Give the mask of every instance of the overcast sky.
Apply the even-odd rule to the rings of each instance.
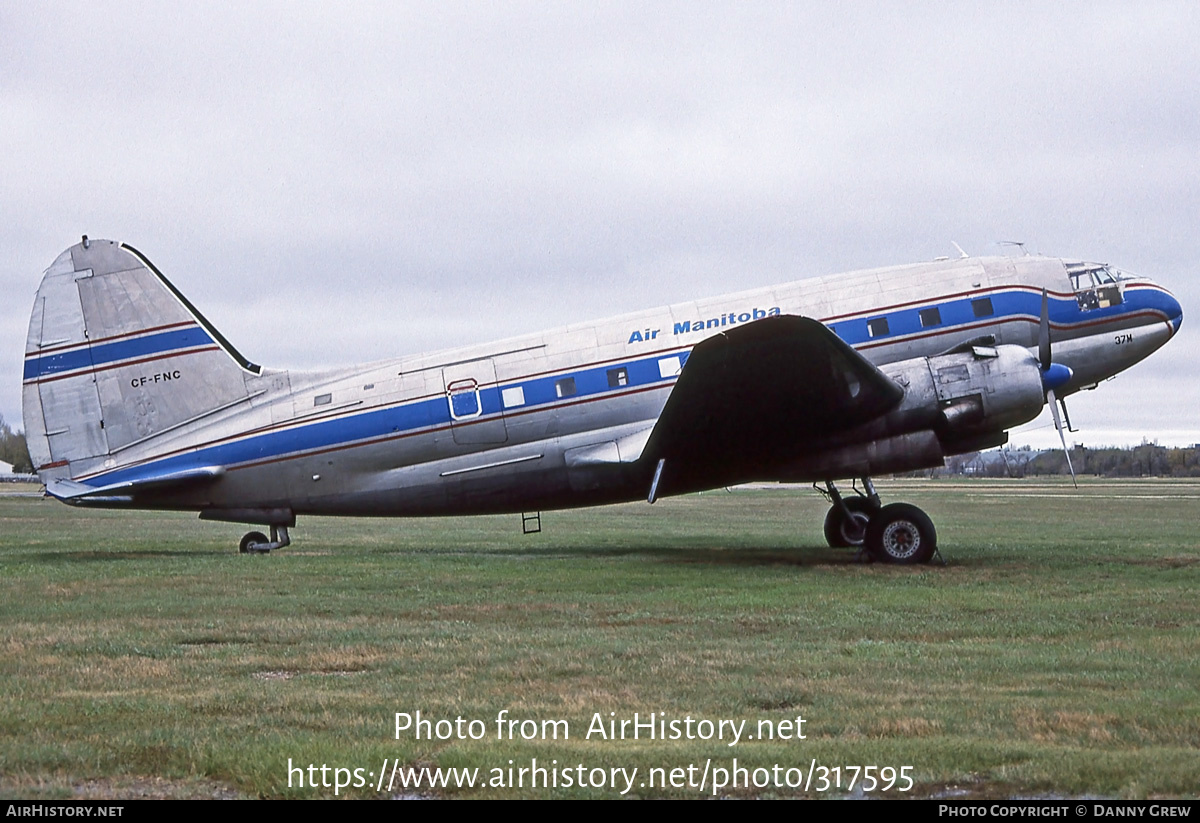
[[[0,3],[0,151],[4,204],[0,232],[0,414],[19,427],[21,364],[29,313],[42,271],[82,234],[127,242],[144,252],[251,360],[279,368],[337,365],[486,340],[697,297],[817,275],[954,255],[953,240],[973,255],[998,254],[997,240],[1023,240],[1032,252],[1109,262],[1159,281],[1178,296],[1186,313],[1181,333],[1149,361],[1069,403],[1078,441],[1096,445],[1154,439],[1173,444],[1200,442],[1200,50],[1200,3],[515,3]],[[1047,446],[1057,440],[1046,412],[1012,441]]]

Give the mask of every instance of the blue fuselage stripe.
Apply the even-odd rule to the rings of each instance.
[[[836,320],[827,324],[843,340],[853,346],[883,341],[924,332],[949,330],[954,327],[985,322],[997,323],[1020,317],[1041,317],[1041,292],[1023,289],[989,292],[962,298],[864,314],[844,320]],[[1134,288],[1127,291],[1123,302],[1117,305],[1081,312],[1075,298],[1049,298],[1049,319],[1052,324],[1063,326],[1075,323],[1117,319],[1124,314],[1151,309],[1162,310],[1167,317],[1172,309],[1172,298],[1158,288]],[[877,318],[887,318],[888,334],[872,337],[868,331],[868,322]],[[920,312],[936,307],[940,316],[940,322],[930,326],[921,326]],[[976,316],[972,303],[982,299],[990,299],[993,313]]]
[[[654,355],[518,380],[479,389],[481,415],[473,420],[453,422],[447,396],[437,396],[382,409],[364,411],[275,431],[262,433],[104,474],[83,481],[95,486],[155,477],[180,470],[214,465],[235,466],[274,460],[297,454],[348,446],[357,442],[400,437],[426,429],[500,419],[502,389],[521,387],[525,402],[503,411],[510,415],[538,408],[670,383],[676,378],[660,374],[660,361],[676,356],[683,365],[690,352],[682,347],[663,351]],[[970,297],[837,321],[829,325],[850,345],[877,343],[917,332],[950,332],[957,326],[1040,316],[1041,295],[1025,289],[984,294],[992,300],[994,316],[975,317]],[[1155,288],[1128,289],[1124,303],[1083,313],[1074,298],[1050,298],[1050,320],[1059,326],[1117,319],[1122,315],[1154,308],[1170,314],[1172,297]],[[890,333],[883,337],[869,338],[865,324],[876,317],[888,317]],[[942,324],[924,329],[919,322],[919,310],[936,306],[940,310]],[[574,393],[561,395],[557,386],[565,377],[574,380]],[[609,372],[625,369],[625,383],[610,385]],[[202,332],[202,340],[192,339],[191,344],[209,340]]]
[[[103,474],[85,481],[93,486],[132,481],[197,466],[221,465],[232,466],[269,460],[300,452],[316,451],[374,439],[404,436],[423,429],[451,425],[447,397],[439,396],[384,409],[369,411],[274,432],[267,432],[241,440],[202,448],[194,452],[172,456],[149,464]],[[496,420],[501,407],[501,389],[521,385],[526,396],[523,405],[505,410],[510,414],[523,412],[531,408],[583,399],[606,392],[626,392],[630,389],[674,381],[674,376],[660,377],[658,363],[664,356],[677,357],[684,364],[688,352],[676,353],[590,368],[574,372],[481,388],[479,393],[483,414],[477,421]],[[628,385],[615,388],[608,386],[608,371],[618,368],[627,369]],[[574,377],[576,392],[560,398],[554,385],[565,377]],[[457,424],[472,425],[474,420]]]

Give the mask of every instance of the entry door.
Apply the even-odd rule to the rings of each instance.
[[[454,443],[466,445],[500,444],[507,441],[507,433],[497,385],[494,362],[489,358],[444,367],[442,371],[445,395]]]

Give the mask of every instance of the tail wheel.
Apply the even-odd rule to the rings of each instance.
[[[262,532],[249,532],[243,536],[239,544],[239,553],[252,553],[257,551],[256,546],[270,544],[268,538]]]
[[[899,564],[910,564],[927,563],[936,551],[936,531],[930,518],[918,507],[904,503],[894,503],[883,507],[870,518],[865,537],[865,546],[875,559],[884,562]]]
[[[863,545],[869,520],[875,508],[867,498],[858,496],[843,497],[843,502],[850,515],[849,519],[845,517],[840,506],[834,503],[828,512],[824,522],[824,535],[828,545],[834,548],[855,548]]]

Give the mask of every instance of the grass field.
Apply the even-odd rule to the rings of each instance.
[[[359,769],[369,785],[338,789],[339,796],[620,796],[620,788],[419,788],[376,792],[378,775],[394,766],[502,769],[539,766],[639,769],[629,797],[711,797],[717,768],[794,768],[817,776],[807,786],[725,787],[717,796],[850,796],[848,766],[907,767],[914,788],[887,796],[1019,796],[1196,797],[1200,792],[1200,481],[1082,481],[1079,493],[1058,481],[884,481],[884,500],[916,502],[934,518],[946,564],[915,568],[856,564],[852,554],[823,546],[823,501],[807,490],[717,492],[645,504],[543,515],[542,534],[522,536],[518,516],[451,520],[300,520],[293,547],[268,556],[237,555],[238,528],[179,514],[83,512],[37,497],[0,497],[0,608],[4,633],[0,664],[0,795],[8,797],[333,797],[335,788],[289,785],[288,765]],[[586,739],[592,719],[632,719],[635,712],[675,720],[743,721],[755,740]],[[480,740],[395,738],[395,714],[420,711],[423,719],[480,719],[487,731]],[[496,717],[504,709],[512,720],[567,721],[570,739],[497,740]],[[757,740],[758,721],[794,721],[802,715],[804,740]],[[637,784],[694,764],[693,784],[707,763],[706,787]],[[817,792],[823,768],[843,767],[840,790]]]

